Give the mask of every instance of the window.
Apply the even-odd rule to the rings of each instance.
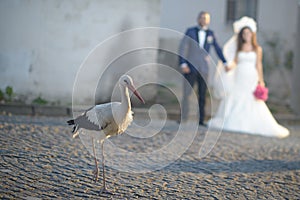
[[[256,20],[258,0],[227,0],[227,14],[226,19],[227,23],[231,23],[240,18],[243,16],[246,16],[254,18]]]

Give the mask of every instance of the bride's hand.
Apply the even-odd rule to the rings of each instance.
[[[265,82],[263,81],[259,81],[259,83],[258,84],[263,87],[265,87]]]
[[[225,66],[225,71],[228,72],[231,70],[231,67],[227,66]]]

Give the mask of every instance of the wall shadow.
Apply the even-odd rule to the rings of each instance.
[[[223,161],[219,162],[213,162],[191,161],[185,161],[179,160],[174,163],[170,165],[163,169],[163,171],[174,172],[174,173],[183,172],[211,174],[220,173],[228,173],[235,172],[246,173],[269,172],[277,172],[295,170],[300,170],[300,160],[293,161],[275,160],[246,160],[242,161],[224,162]]]

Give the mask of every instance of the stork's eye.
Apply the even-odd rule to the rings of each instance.
[[[128,84],[128,81],[126,80],[123,81],[127,84]]]

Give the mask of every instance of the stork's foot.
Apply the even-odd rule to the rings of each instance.
[[[100,194],[105,194],[112,195],[112,192],[109,191],[105,188],[107,187],[102,187],[101,191],[100,189]]]
[[[99,174],[99,170],[97,166],[96,166],[94,170],[93,171],[93,179],[96,183],[98,180]]]

